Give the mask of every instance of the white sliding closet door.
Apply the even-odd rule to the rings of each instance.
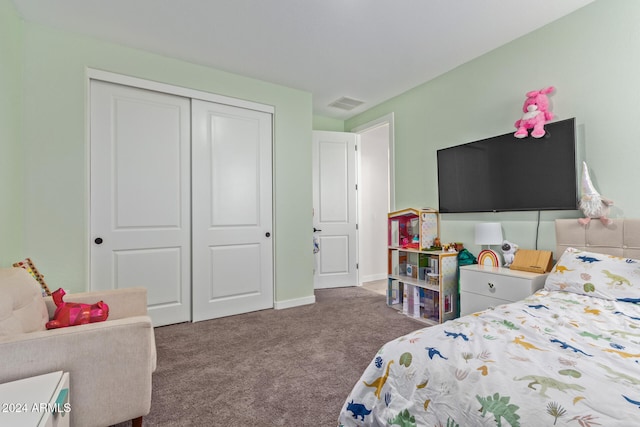
[[[188,321],[191,317],[191,290],[190,111],[190,99],[182,97],[99,81],[91,79],[90,148],[90,289],[97,290],[136,287],[147,287],[149,312],[155,326]]]
[[[192,264],[193,272],[193,320],[197,321],[269,308],[273,307],[272,189],[272,115],[268,113],[192,99],[192,216],[193,238]]]

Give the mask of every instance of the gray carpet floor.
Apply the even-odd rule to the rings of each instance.
[[[154,378],[151,413],[144,418],[144,426],[258,426],[335,427],[338,414],[349,392],[365,368],[385,342],[425,326],[387,307],[383,296],[362,288],[316,289],[316,304],[281,310],[268,310],[195,323],[186,323],[155,328],[158,362]]]

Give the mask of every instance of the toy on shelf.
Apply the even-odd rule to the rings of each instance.
[[[528,130],[532,128],[531,136],[535,138],[539,138],[545,135],[544,125],[554,117],[553,113],[549,110],[549,100],[547,94],[553,92],[555,88],[551,86],[543,89],[531,91],[526,94],[527,99],[525,101],[522,108],[523,114],[521,118],[514,123],[517,130],[514,135],[517,138],[524,138],[528,136]]]
[[[44,280],[44,276],[40,273],[33,262],[30,258],[26,258],[25,260],[14,263],[12,267],[19,267],[24,269],[28,272],[40,283],[42,290],[43,296],[51,296],[52,294]]]
[[[429,247],[429,249],[436,250],[442,250],[443,247],[442,246],[441,241],[439,237],[437,237],[433,240],[433,244]]]
[[[388,218],[389,225],[388,246],[397,248],[421,250],[430,249],[434,244],[434,240],[439,236],[439,219],[437,211],[430,209],[420,209],[408,208],[406,209],[389,213]]]
[[[458,252],[464,249],[464,245],[462,243],[458,242],[453,242],[446,244],[442,245],[442,250],[446,252]]]

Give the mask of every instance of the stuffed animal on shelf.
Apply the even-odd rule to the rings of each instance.
[[[515,122],[515,126],[517,130],[514,135],[517,138],[524,138],[528,136],[528,130],[532,128],[531,136],[535,138],[539,138],[545,135],[544,125],[554,117],[553,113],[549,110],[549,100],[547,94],[551,93],[555,88],[551,86],[540,90],[531,91],[526,94],[527,99],[525,101],[522,109],[523,113],[522,118]]]
[[[509,267],[513,262],[515,258],[515,254],[519,247],[518,245],[510,242],[506,240],[503,240],[501,248],[501,252],[503,253],[504,263],[504,267]]]
[[[54,302],[57,307],[52,320],[46,323],[46,329],[52,329],[59,328],[103,321],[107,319],[109,311],[108,305],[102,301],[92,304],[88,304],[68,302],[63,302],[63,298],[65,294],[64,290],[61,288],[51,294]]]
[[[605,227],[613,222],[608,218],[609,208],[613,203],[613,201],[602,197],[596,190],[591,181],[586,162],[583,161],[583,171],[581,183],[581,188],[582,192],[579,206],[583,213],[584,218],[579,218],[578,222],[585,226],[590,222],[592,218],[598,218]]]

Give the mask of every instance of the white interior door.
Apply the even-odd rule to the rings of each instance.
[[[356,143],[358,136],[350,133],[318,131],[314,131],[312,139],[313,174],[314,236],[319,249],[315,255],[314,288],[354,286],[358,284],[357,251]]]
[[[193,320],[198,321],[273,307],[272,188],[272,114],[197,100],[192,100],[192,129],[193,263]]]
[[[124,288],[141,286],[147,288],[149,312],[155,326],[188,321],[191,315],[190,285],[191,281],[190,250],[191,233],[190,212],[190,99],[100,81],[92,80],[90,84],[91,111],[90,116],[90,288],[94,290]]]

